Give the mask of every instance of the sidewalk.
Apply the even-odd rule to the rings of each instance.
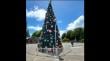
[[[84,61],[84,44],[82,43],[77,43],[73,44],[76,46],[73,47],[72,48],[70,43],[63,43],[64,49],[62,53],[61,52],[61,57],[64,58],[64,61]],[[26,47],[26,61],[54,61],[54,57],[50,56],[46,54],[40,53],[39,52],[37,57],[36,49],[37,45],[35,44],[27,44]]]

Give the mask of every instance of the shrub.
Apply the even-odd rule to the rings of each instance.
[[[65,37],[62,42],[69,42],[69,39]]]

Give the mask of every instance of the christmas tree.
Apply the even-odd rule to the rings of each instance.
[[[26,30],[26,38],[29,38],[30,37],[29,30]]]
[[[42,28],[41,37],[39,43],[39,45],[40,43],[39,48],[53,48],[51,49],[56,48],[61,48],[61,50],[60,50],[61,52],[63,47],[60,39],[60,36],[58,28],[56,21],[56,18],[53,11],[51,3],[51,0],[49,2],[49,3],[45,17],[45,20]]]

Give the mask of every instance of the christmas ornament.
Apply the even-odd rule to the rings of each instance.
[[[53,43],[52,39],[51,42],[52,43]]]
[[[52,37],[49,39],[54,39]]]
[[[51,48],[48,48],[48,51],[51,52]]]
[[[51,33],[52,32],[50,29],[47,31]]]
[[[51,19],[50,20],[51,22]]]
[[[58,46],[58,43],[55,44]]]
[[[53,25],[51,25],[51,28],[53,28]]]
[[[48,24],[50,22],[47,21],[46,23]]]
[[[52,20],[55,22],[56,20],[57,19]]]
[[[49,3],[49,4],[46,15],[45,17],[46,17],[44,21],[44,24],[42,29],[43,31],[42,30],[43,33],[41,37],[42,39],[41,38],[39,45],[40,43],[40,47],[38,48],[45,48],[43,47],[51,48],[62,47],[62,44],[60,40],[60,36],[58,30],[58,28],[56,22],[56,18],[52,9],[51,3]],[[42,52],[46,52],[42,49],[41,50]]]
[[[46,19],[48,18],[47,16]]]
[[[47,26],[46,24],[46,28],[47,30]]]
[[[49,46],[51,46],[51,43],[49,43]]]
[[[55,29],[54,32],[57,32]]]
[[[45,42],[47,41],[45,40],[44,40]]]

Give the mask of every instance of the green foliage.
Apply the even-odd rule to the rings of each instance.
[[[71,30],[67,31],[67,33],[66,38],[71,39],[70,36],[72,32],[72,30]]]
[[[32,37],[40,37],[41,33],[42,30],[41,30],[34,32],[32,35]]]
[[[74,29],[74,35],[75,35],[78,42],[80,41],[78,40],[84,39],[84,29],[82,28],[78,28]]]
[[[75,38],[75,34],[73,30],[70,35],[70,40],[74,40]]]
[[[63,42],[69,42],[70,40],[69,39],[65,37],[62,41]]]
[[[84,39],[82,39],[79,41],[83,43],[84,41]]]
[[[29,30],[26,30],[26,37],[30,37]]]
[[[69,40],[74,40],[75,38],[77,39],[77,42],[84,42],[84,28],[77,28],[72,31],[72,30],[67,31],[67,34],[65,33],[62,34],[62,41],[64,39],[64,41],[66,41],[66,39],[69,39]],[[65,38],[65,39],[64,38]]]
[[[62,36],[62,40],[66,37],[66,33],[63,33]]]

